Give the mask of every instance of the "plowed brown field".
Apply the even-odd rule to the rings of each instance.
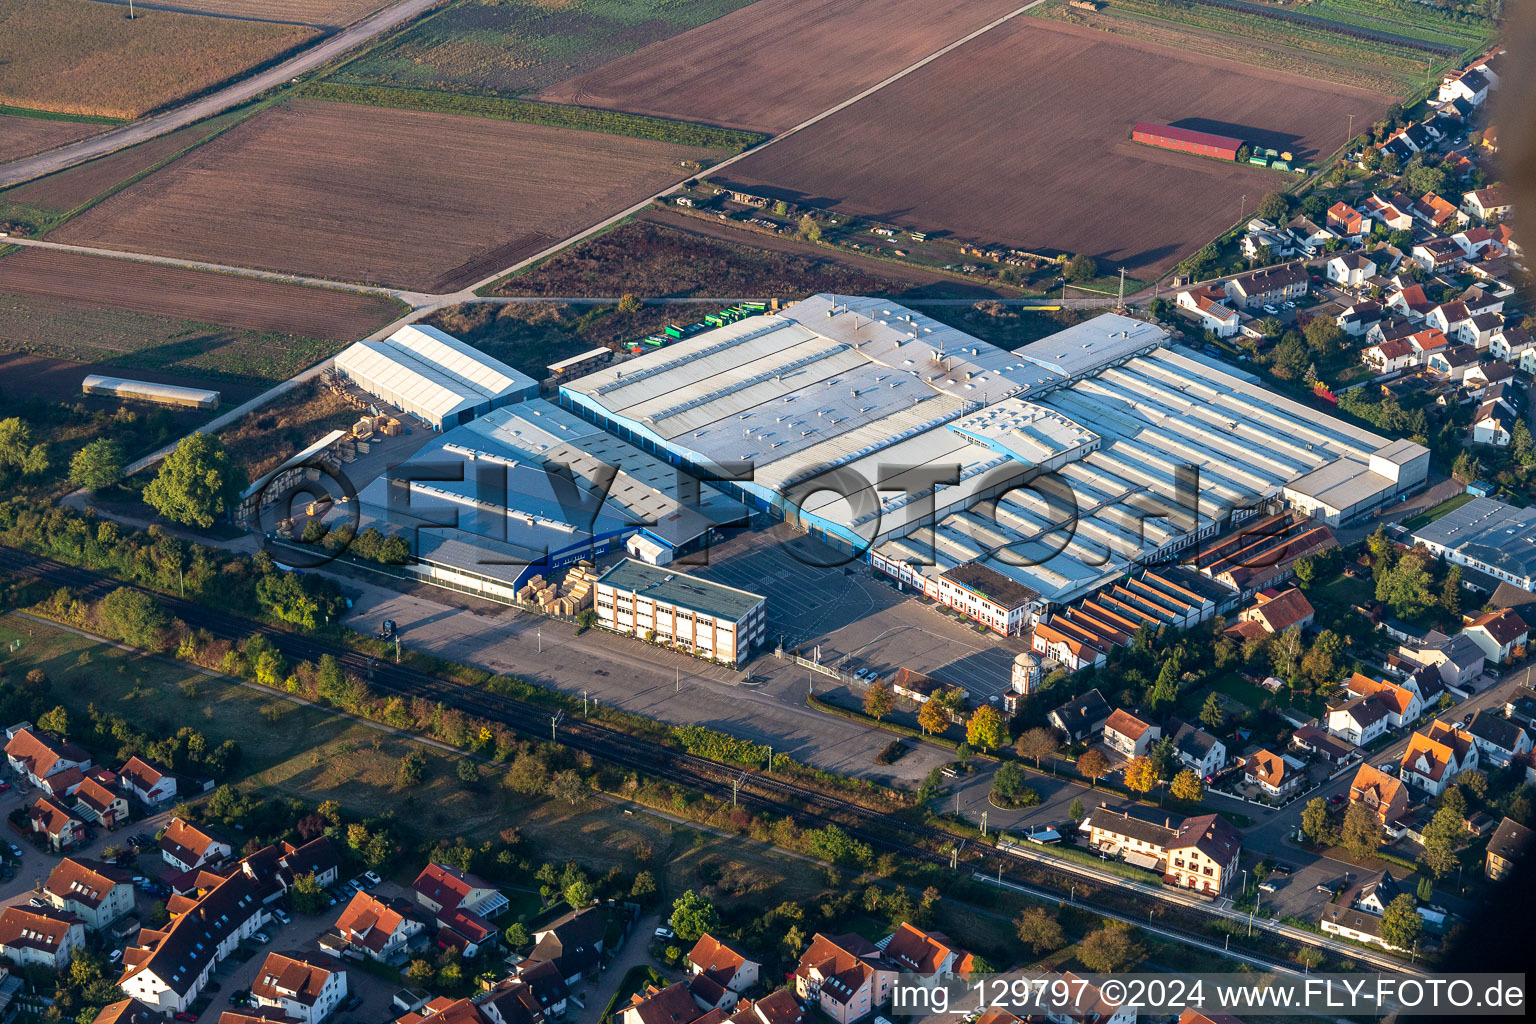
[[[347,341],[360,339],[402,315],[406,308],[388,297],[324,289],[57,250],[27,248],[0,259],[0,293],[56,298],[89,305],[171,317],[250,330]]]
[[[544,90],[540,99],[691,120],[772,134],[780,132],[868,87],[1023,4],[1023,0],[760,0],[716,20],[650,46]],[[973,69],[979,78],[986,69]]]
[[[1131,126],[1141,119],[1217,132],[1315,159],[1345,142],[1349,115],[1367,125],[1391,102],[1385,95],[1264,70],[1040,19],[1019,17],[855,105],[734,165],[720,181],[782,198],[972,240],[1089,253],[1143,277],[1165,269],[1239,219],[1244,195],[1250,212],[1260,197],[1295,180],[1277,172],[1130,143]]]
[[[391,0],[159,0],[167,6],[180,10],[234,18],[332,26],[348,25],[386,6]]]
[[[503,266],[540,249],[545,239],[566,237],[687,176],[679,161],[711,159],[710,152],[646,140],[477,117],[307,101],[268,110],[66,223],[53,236],[56,240],[353,281],[438,291],[453,291],[495,271],[485,261],[492,251]]]
[[[42,119],[22,116],[0,115],[0,163],[43,152],[106,131],[108,125]]]

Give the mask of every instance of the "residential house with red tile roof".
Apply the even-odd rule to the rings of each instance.
[[[728,1020],[728,1024],[804,1024],[806,1013],[803,1007],[787,989],[781,988],[758,1000],[742,1002],[735,1013]]]
[[[1478,749],[1480,764],[1506,767],[1513,762],[1527,760],[1533,749],[1532,737],[1519,722],[1493,709],[1485,708],[1478,711],[1466,727],[1465,732]]]
[[[433,915],[439,928],[438,945],[445,948],[458,948],[465,957],[473,957],[484,943],[493,939],[496,931],[489,919],[502,912],[509,904],[507,898],[493,886],[479,878],[447,865],[431,863],[419,874],[412,887],[418,903]]]
[[[1315,611],[1303,593],[1294,586],[1283,590],[1267,589],[1255,594],[1255,604],[1242,610],[1239,615],[1240,620],[1256,622],[1269,634],[1278,633],[1294,626],[1304,630],[1311,625],[1315,617]]]
[[[85,778],[74,791],[74,808],[81,817],[109,828],[128,821],[129,809],[126,796],[111,789],[92,778]]]
[[[43,895],[57,910],[74,915],[89,929],[98,932],[135,909],[134,890],[129,874],[112,865],[82,858],[64,858],[50,873],[44,885]]]
[[[619,1012],[619,1024],[696,1024],[721,1024],[725,1018],[725,1013],[717,1009],[704,1009],[696,1002],[686,982],[677,982],[661,988],[648,984],[642,991],[631,995],[629,1004]]]
[[[904,922],[885,942],[882,954],[903,971],[927,975],[967,974],[971,968],[972,957],[942,933],[928,932]]]
[[[27,813],[33,832],[45,835],[52,850],[56,853],[85,841],[86,822],[61,802],[45,796],[37,799],[28,809]]]
[[[1368,764],[1362,764],[1351,782],[1349,801],[1360,802],[1372,810],[1383,827],[1389,827],[1406,813],[1409,804],[1407,788],[1400,779],[1391,776]]]
[[[696,999],[709,1008],[734,1009],[741,994],[756,985],[762,965],[707,933],[694,944],[687,957],[690,987]]]
[[[159,845],[163,860],[180,871],[189,872],[206,865],[215,865],[231,857],[234,853],[231,845],[210,835],[184,819],[172,818],[161,839]]]
[[[1366,229],[1366,221],[1364,215],[1341,200],[1328,209],[1326,216],[1326,227],[1341,236],[1360,236]]]
[[[164,1018],[158,1011],[132,998],[117,1001],[102,1008],[91,1024],[164,1024]]]
[[[1431,227],[1438,230],[1452,223],[1458,219],[1459,212],[1456,206],[1434,192],[1426,192],[1414,205],[1412,213]]]
[[[1512,200],[1503,188],[1496,185],[1463,193],[1462,209],[1472,216],[1484,221],[1500,220],[1506,216],[1512,208]]]
[[[418,1010],[406,1014],[396,1020],[395,1024],[423,1024],[428,1020],[435,1024],[492,1024],[487,1014],[472,1000],[468,998],[453,1000],[444,996],[437,996]]]
[[[795,991],[801,1000],[813,1004],[838,1024],[850,1024],[867,1016],[887,1003],[898,975],[897,967],[882,956],[874,945],[856,934],[833,936],[817,933],[796,965],[793,981]]]
[[[54,774],[72,769],[85,770],[91,766],[91,756],[82,748],[54,734],[24,727],[14,731],[5,747],[5,753],[12,770],[26,777],[33,786],[41,786],[44,779]]]
[[[1224,290],[1214,285],[1178,292],[1175,302],[1176,307],[1187,312],[1203,330],[1210,330],[1219,337],[1230,337],[1239,332],[1239,314],[1227,304],[1227,296]]]
[[[1367,346],[1361,353],[1361,361],[1377,373],[1388,373],[1407,368],[1415,363],[1415,351],[1413,345],[1407,339],[1398,339]]]
[[[58,970],[68,965],[73,950],[84,947],[85,935],[83,923],[71,914],[11,905],[0,911],[0,955],[20,966],[39,965]]]
[[[1405,781],[1437,797],[1460,773],[1478,767],[1478,751],[1474,743],[1460,731],[1439,721],[1430,722],[1428,730],[1414,733],[1400,763],[1400,776]]]
[[[304,1024],[318,1024],[340,1004],[348,993],[348,975],[343,966],[332,958],[315,954],[271,952],[267,955],[249,989],[256,1007],[273,1010]]]
[[[1243,772],[1247,781],[1271,798],[1283,798],[1293,793],[1302,781],[1304,772],[1289,765],[1283,756],[1263,748],[1246,757],[1243,763]]]
[[[129,759],[119,770],[118,774],[123,786],[148,807],[157,807],[175,799],[177,795],[177,780],[167,769],[151,761],[136,756]]]
[[[1463,632],[1482,650],[1487,661],[1500,665],[1509,663],[1515,656],[1516,650],[1523,650],[1529,639],[1529,628],[1523,618],[1512,609],[1504,609],[1481,614],[1463,628]]]
[[[1107,746],[1124,757],[1131,758],[1144,755],[1150,746],[1161,737],[1160,727],[1144,721],[1125,709],[1116,709],[1107,720],[1104,730],[1104,740]]]
[[[415,917],[410,904],[398,899],[383,900],[366,891],[355,893],[336,921],[337,935],[356,952],[375,960],[386,962],[404,954],[412,938],[424,932],[425,924]]]
[[[1423,704],[1416,690],[1387,681],[1373,679],[1355,671],[1345,685],[1346,691],[1352,698],[1365,697],[1376,697],[1388,711],[1388,725],[1394,728],[1402,728],[1418,720],[1423,710]]]

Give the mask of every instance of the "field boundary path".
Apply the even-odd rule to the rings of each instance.
[[[439,4],[443,0],[403,0],[331,36],[282,63],[165,112],[59,148],[0,166],[0,188],[12,186],[142,142],[231,108],[351,50]]]

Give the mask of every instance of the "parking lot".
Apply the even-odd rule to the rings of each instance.
[[[786,648],[799,648],[804,655],[819,645],[821,663],[833,666],[845,658],[849,670],[869,669],[886,678],[903,666],[964,687],[983,700],[1007,689],[1014,657],[1029,648],[1027,641],[971,628],[942,606],[920,601],[861,562],[824,568],[818,564],[846,557],[780,523],[767,528],[741,532],[709,551],[709,565],[689,569],[710,580],[768,595],[769,646],[782,641]]]

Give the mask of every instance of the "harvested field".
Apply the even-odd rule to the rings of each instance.
[[[170,374],[212,383],[199,384],[248,397],[341,350],[345,342],[271,332],[251,331],[183,319],[99,307],[62,299],[0,293],[0,353],[19,353],[94,365],[85,371],[171,381]]]
[[[1383,94],[1321,83],[1040,19],[1017,19],[840,113],[733,166],[720,183],[964,239],[1088,253],[1143,278],[1163,271],[1238,219],[1242,194],[1254,199],[1293,180],[1276,172],[1143,146],[1128,141],[1131,124],[1142,119],[1227,134],[1314,160],[1344,143],[1349,112],[1368,125],[1391,101]],[[976,67],[994,68],[994,74],[976,75]]]
[[[165,6],[219,17],[323,26],[342,26],[347,25],[387,6],[392,0],[153,0]]]
[[[242,329],[348,341],[364,337],[407,312],[405,305],[385,296],[310,287],[58,250],[27,248],[0,259],[0,292],[73,301],[83,304],[198,321]]]
[[[246,111],[231,111],[85,163],[0,192],[0,211],[6,203],[31,208],[46,214],[61,214],[77,208],[126,180],[144,172],[201,141],[230,123],[248,115]]]
[[[0,37],[27,41],[26,46],[11,46],[0,66],[0,104],[86,115],[131,118],[201,92],[313,40],[319,33],[308,27],[240,21],[145,9],[131,22],[119,6],[84,0],[0,0]]]
[[[106,131],[108,126],[99,124],[49,120],[38,118],[0,114],[0,164],[53,149]]]
[[[751,0],[462,0],[394,37],[389,43],[345,66],[335,78],[342,82],[414,87],[488,95],[511,96],[534,91],[720,17],[747,4]]]
[[[484,258],[495,249],[501,266],[538,251],[548,238],[562,238],[686,177],[683,160],[709,161],[711,152],[665,143],[522,123],[416,111],[303,101],[270,109],[66,223],[53,237],[60,240],[345,280],[451,292],[495,271]]]
[[[1022,4],[1022,0],[761,0],[744,9],[544,90],[541,99],[698,121],[775,134],[857,93]]]
[[[798,298],[824,291],[909,297],[992,296],[990,290],[935,274],[849,253],[845,254],[792,239],[751,232],[666,210],[652,209],[638,216],[635,221],[588,239],[504,282],[495,293],[509,295],[575,295],[616,296],[628,293],[643,297]]]

